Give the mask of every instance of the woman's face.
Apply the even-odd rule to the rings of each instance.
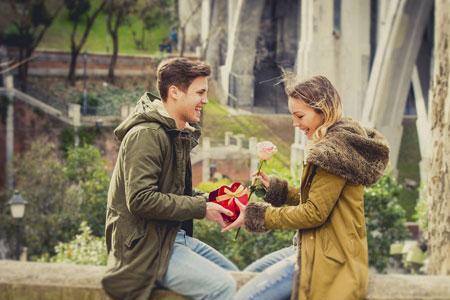
[[[314,133],[319,126],[323,124],[323,114],[317,112],[302,100],[301,99],[289,97],[288,104],[289,110],[292,115],[293,123],[293,127],[298,128],[304,132],[308,139],[311,139]]]

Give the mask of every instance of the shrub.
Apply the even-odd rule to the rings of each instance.
[[[24,225],[23,238],[23,246],[27,246],[30,256],[39,255],[44,252],[52,253],[57,242],[70,240],[75,234],[80,222],[80,216],[78,210],[79,205],[76,191],[70,187],[69,183],[65,178],[63,165],[56,154],[55,146],[44,139],[39,139],[32,144],[29,150],[22,155],[16,156],[15,165],[15,171],[16,187],[20,192],[23,198],[28,201],[24,217],[20,222]],[[0,226],[4,230],[3,234],[9,247],[13,248],[17,241],[14,231],[14,220],[10,216],[7,201],[11,195],[2,196]]]
[[[28,201],[24,218],[20,222],[24,225],[22,246],[26,246],[32,259],[47,252],[51,257],[58,242],[66,242],[71,240],[75,235],[82,220],[86,220],[94,235],[103,236],[106,210],[107,193],[109,185],[109,176],[107,172],[105,163],[101,157],[99,150],[90,145],[76,148],[69,148],[66,161],[56,155],[56,146],[44,139],[37,139],[24,154],[16,157],[15,168],[16,187],[20,192],[24,199]],[[11,253],[17,243],[15,231],[17,220],[13,220],[9,211],[8,201],[11,195],[5,192],[0,197],[0,238],[6,242],[7,252]]]
[[[240,268],[244,268],[251,263],[267,254],[293,244],[292,243],[293,231],[287,231],[275,230],[262,234],[257,234],[249,233],[241,229],[237,240],[235,240],[236,230],[230,232],[222,233],[219,225],[203,220],[196,220],[194,227],[194,236],[204,242],[213,247],[223,254],[232,261]]]
[[[365,212],[368,237],[369,259],[369,264],[374,267],[380,272],[384,271],[388,264],[389,257],[390,245],[396,242],[404,240],[407,236],[407,231],[404,225],[405,221],[405,211],[398,203],[398,197],[401,187],[393,178],[386,175],[381,178],[376,184],[366,189],[364,198],[365,204]]]
[[[94,237],[90,228],[84,220],[80,225],[79,232],[72,241],[65,243],[59,243],[55,248],[56,255],[51,257],[47,254],[44,254],[38,261],[61,263],[70,263],[92,265],[106,265],[107,259],[106,245],[104,237]]]
[[[104,228],[106,212],[106,204],[110,178],[106,168],[106,163],[102,158],[99,150],[95,147],[91,145],[86,145],[82,147],[73,147],[68,150],[65,169],[64,169],[66,178],[80,189],[80,213],[83,219],[87,221],[94,235],[101,236],[104,234]]]

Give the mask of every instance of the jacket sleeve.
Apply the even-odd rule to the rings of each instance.
[[[278,207],[285,205],[298,205],[300,201],[300,190],[295,187],[289,187],[287,181],[276,177],[270,177],[269,187],[268,187],[266,196],[265,197],[265,201],[269,203],[273,206]]]
[[[130,133],[126,139],[123,151],[123,164],[126,200],[126,205],[131,213],[144,219],[155,219],[175,221],[182,221],[197,218],[204,218],[206,211],[206,196],[198,196],[194,197],[160,192],[158,187],[158,183],[162,170],[165,153],[169,150],[164,132],[149,128],[145,128]]]
[[[246,230],[259,232],[271,229],[304,229],[317,227],[323,224],[327,219],[335,205],[346,183],[345,179],[339,176],[331,174],[320,168],[318,168],[317,172],[312,182],[306,202],[300,204],[296,206],[282,207],[283,208],[269,207],[256,204],[247,206],[245,221]]]

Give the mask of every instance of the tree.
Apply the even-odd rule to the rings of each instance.
[[[101,236],[104,234],[104,228],[106,212],[106,204],[110,178],[106,169],[106,163],[102,158],[99,150],[95,147],[91,145],[85,145],[81,147],[75,147],[69,148],[67,155],[65,171],[65,176],[73,185],[77,186],[80,193],[80,206],[79,210],[83,220],[86,220],[94,235]]]
[[[132,32],[135,43],[138,49],[146,49],[145,44],[146,44],[145,39],[146,38],[145,33],[158,26],[162,21],[167,22],[171,22],[174,18],[172,10],[170,5],[173,0],[149,0],[144,3],[138,8],[139,12],[139,17],[142,21],[142,28],[141,37],[139,41],[136,37],[136,32],[134,31]]]
[[[110,63],[109,67],[108,76],[110,82],[113,83],[114,81],[114,70],[116,65],[119,48],[119,37],[118,33],[119,29],[126,21],[128,15],[133,12],[133,10],[138,0],[110,0],[106,6],[107,16],[107,28],[110,35],[112,39],[113,45],[113,52]]]
[[[450,40],[450,1],[446,0],[437,0],[435,6],[435,35],[434,56],[435,60],[433,85],[432,89],[431,110],[432,144],[433,146],[431,163],[428,182],[428,201],[430,205],[430,209],[428,229],[429,247],[430,258],[429,259],[429,274],[450,275],[450,142],[449,138],[450,134],[450,58],[449,54]]]
[[[10,27],[3,37],[5,44],[19,49],[19,61],[24,63],[20,64],[18,70],[21,90],[26,90],[27,85],[28,67],[28,62],[32,54],[41,41],[44,35],[58,14],[62,7],[62,2],[47,0],[23,0],[19,1],[13,0],[9,0],[9,5],[12,14]],[[54,10],[49,8],[54,6]]]
[[[79,191],[72,187],[65,177],[63,164],[60,159],[56,154],[56,149],[55,145],[43,139],[38,139],[31,145],[29,150],[19,157],[16,158],[15,167],[16,188],[20,191],[22,196],[28,201],[23,221],[25,225],[24,244],[29,249],[28,253],[32,256],[39,255],[45,252],[52,253],[57,243],[61,241],[69,241],[76,233],[80,223],[79,204]]]
[[[69,19],[72,23],[72,31],[70,36],[71,50],[71,59],[69,68],[68,79],[69,83],[73,85],[75,84],[75,75],[78,56],[86,42],[93,25],[100,12],[105,8],[108,0],[102,0],[96,9],[91,12],[91,0],[64,0],[65,5],[69,13]],[[83,22],[85,21],[84,31],[81,33],[81,37],[77,42],[77,32],[79,27]]]

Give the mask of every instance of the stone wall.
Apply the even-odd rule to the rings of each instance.
[[[29,300],[44,299],[48,300],[57,299],[63,299],[67,300],[76,299],[102,300],[109,299],[101,288],[100,281],[105,269],[104,267],[63,264],[58,264],[5,261],[0,261],[0,300],[16,300],[25,299]],[[378,275],[370,274],[367,300],[393,300],[450,299],[450,276],[390,275]],[[159,290],[153,293],[151,300],[162,299],[182,300],[187,299],[172,292]],[[239,287],[253,277],[252,273],[237,272],[233,274]]]
[[[44,138],[51,142],[55,143],[59,147],[61,144],[61,134],[63,130],[71,127],[57,119],[47,115],[41,111],[26,104],[19,100],[14,100],[14,155],[17,156],[25,152],[29,147],[32,142],[38,138]],[[119,144],[113,133],[113,128],[99,128],[96,137],[95,144],[100,150],[102,155],[106,157],[108,170],[112,171],[117,157],[117,153]],[[6,156],[5,158],[6,140],[6,114],[0,113],[0,191],[4,188],[5,184]]]

